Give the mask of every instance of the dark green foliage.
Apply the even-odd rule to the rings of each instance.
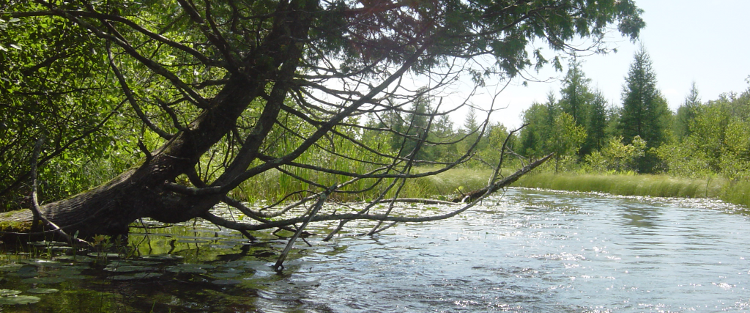
[[[536,104],[524,113],[524,123],[529,125],[521,132],[521,151],[529,155],[538,157],[550,152],[576,155],[582,157],[599,149],[605,139],[606,122],[606,101],[599,91],[591,92],[589,85],[590,81],[581,70],[581,63],[574,60],[571,64],[560,91],[561,98],[558,102],[551,92],[548,96],[548,100],[543,109]],[[559,117],[563,114],[569,116],[572,124],[568,125]],[[567,143],[561,144],[561,138],[567,138]],[[562,155],[558,155],[557,161],[559,162]],[[579,134],[578,129],[584,132]]]
[[[623,137],[626,144],[630,144],[633,137],[638,136],[647,142],[647,148],[656,148],[668,141],[668,133],[671,123],[671,115],[666,102],[656,87],[656,74],[653,69],[650,57],[642,47],[635,55],[628,74],[623,92],[623,107],[619,122],[620,133]],[[638,167],[639,172],[648,173],[654,171],[658,161],[655,156],[647,152],[646,156],[642,159]]]
[[[540,157],[547,154],[551,150],[548,143],[551,134],[555,131],[553,128],[555,118],[560,110],[553,96],[550,95],[547,103],[543,104],[535,103],[523,113],[523,123],[526,125],[521,132],[519,140],[520,146],[517,152],[529,157]]]
[[[560,91],[561,96],[560,105],[563,111],[572,116],[576,124],[584,128],[586,133],[586,138],[578,152],[580,157],[590,154],[594,151],[600,149],[605,139],[606,119],[606,109],[607,103],[601,92],[596,90],[592,91],[590,87],[590,79],[586,78],[581,68],[581,63],[574,59],[571,63]]]
[[[678,108],[674,124],[675,134],[678,140],[682,140],[686,137],[690,136],[691,132],[690,127],[696,117],[697,111],[701,105],[701,101],[699,97],[697,88],[695,82],[691,86],[690,93],[686,98],[684,103]]]
[[[607,117],[607,102],[603,95],[600,91],[596,91],[589,107],[588,118],[586,126],[586,133],[587,135],[584,143],[581,148],[580,155],[586,155],[601,149],[606,139]]]
[[[716,174],[733,179],[748,178],[750,167],[750,120],[747,111],[750,104],[750,89],[737,96],[732,94],[722,95],[719,99],[702,103],[698,102],[694,105],[681,107],[682,112],[691,112],[692,118],[686,120],[688,125],[685,136],[671,144],[659,149],[659,155],[666,161],[669,171],[674,174],[695,177],[703,177]],[[690,100],[695,93],[691,92]]]
[[[132,159],[132,150],[135,146],[130,137],[119,134],[123,128],[130,130],[118,109],[122,107],[122,101],[115,96],[117,89],[112,87],[101,74],[106,68],[103,46],[92,40],[92,35],[68,20],[52,16],[36,16],[29,18],[0,18],[0,209],[16,209],[29,205],[24,199],[29,196],[28,175],[33,147],[38,138],[44,137],[45,148],[39,158],[44,179],[40,187],[41,197],[47,201],[59,199],[104,181],[116,173],[109,173],[99,176],[93,168],[106,167],[117,173]],[[35,4],[7,2],[0,4],[0,12],[35,8]],[[91,136],[94,132],[101,135]]]
[[[628,144],[634,136],[639,136],[647,142],[648,147],[657,147],[667,140],[667,124],[670,113],[665,100],[661,95],[656,86],[656,76],[649,55],[642,47],[635,55],[628,74],[622,96],[623,106],[619,123],[622,135]]]
[[[560,91],[561,97],[560,102],[560,106],[565,113],[569,114],[578,125],[586,125],[587,122],[593,95],[589,90],[590,79],[586,78],[581,68],[581,63],[575,60],[571,63],[563,82],[562,88]]]
[[[427,95],[423,95],[415,99],[410,110],[406,117],[407,124],[405,141],[400,154],[402,156],[412,157],[418,160],[430,160],[431,156],[429,150],[425,145],[429,132],[434,114]]]

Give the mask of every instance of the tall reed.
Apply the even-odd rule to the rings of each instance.
[[[404,198],[450,198],[455,195],[475,190],[485,186],[492,171],[460,168],[451,170],[437,175],[407,180],[398,197]],[[269,201],[281,200],[283,196],[301,190],[313,189],[288,175],[276,170],[271,170],[243,183],[235,192],[234,196],[249,202],[253,202],[262,200]],[[393,179],[383,181],[377,186],[365,192],[348,194],[349,193],[340,193],[332,197],[338,201],[363,201],[375,198]],[[295,175],[316,181],[322,184],[328,184],[339,183],[350,178],[336,175],[321,173],[303,169],[293,169]],[[353,185],[348,186],[343,191],[364,190],[376,181],[369,179],[360,181]],[[415,172],[424,172],[433,169],[429,168],[416,168]],[[393,189],[386,197],[394,197]]]
[[[750,207],[750,182],[746,181],[730,181],[729,183],[725,184],[722,195],[721,199],[728,202],[742,205],[746,207]]]

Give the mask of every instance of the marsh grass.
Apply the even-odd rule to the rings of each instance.
[[[602,174],[573,174],[535,173],[523,177],[513,186],[587,192],[601,192],[620,195],[697,198],[713,198],[740,205],[750,208],[750,181],[732,181],[724,178],[716,177],[701,179],[682,178],[665,175]]]
[[[723,194],[721,199],[727,202],[742,205],[746,207],[750,207],[750,182],[746,181],[736,181],[725,184],[723,190]]]
[[[668,197],[705,198],[721,198],[725,191],[726,179],[700,179],[680,178],[664,175],[591,174],[568,174],[538,173],[522,177],[514,186],[588,192],[602,192],[621,195]]]
[[[415,198],[420,197],[433,197],[442,198],[440,197],[450,198],[455,195],[465,193],[485,187],[492,172],[491,170],[487,170],[464,168],[457,168],[432,176],[420,178],[407,182],[404,193],[401,197]],[[423,172],[433,170],[432,168],[418,168],[416,172]]]
[[[475,190],[486,186],[491,171],[465,168],[457,168],[437,175],[407,180],[398,197],[405,198],[428,198],[449,199],[453,196]],[[245,182],[234,192],[234,196],[245,201],[254,202],[262,200],[267,201],[277,201],[286,195],[297,191],[312,190],[310,186],[279,171],[273,170]],[[333,199],[343,202],[356,201],[363,201],[376,198],[379,193],[393,181],[385,180],[376,187],[362,193],[338,193]],[[302,170],[298,170],[293,174],[321,183],[330,185],[348,180],[350,178]],[[350,191],[367,189],[375,180],[363,180],[344,189]],[[429,168],[416,168],[414,172],[425,172],[435,169]],[[393,191],[387,193],[387,197],[393,197]],[[300,197],[308,193],[299,193]],[[297,198],[293,197],[288,200]]]

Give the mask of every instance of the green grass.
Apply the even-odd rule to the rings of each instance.
[[[406,182],[404,193],[400,197],[413,198],[443,196],[449,198],[460,193],[465,193],[485,187],[492,171],[463,168],[457,168],[433,176],[425,177]],[[419,168],[416,172],[423,172],[433,169],[427,168]]]
[[[531,174],[521,178],[514,186],[588,192],[602,192],[621,195],[668,197],[705,198],[718,198],[722,196],[726,180],[720,179],[707,180],[703,179],[678,178],[665,175],[628,175],[606,174],[567,174],[540,173]]]
[[[727,202],[738,204],[742,205],[746,207],[750,207],[750,182],[746,181],[741,181],[737,182],[731,182],[727,183],[724,187],[724,191],[721,197],[721,199]]]
[[[667,197],[702,198],[715,198],[731,203],[750,207],[750,182],[744,181],[732,181],[722,178],[696,179],[675,177],[666,175],[636,175],[614,174],[573,174],[569,173],[557,174],[547,172],[543,173],[532,173],[521,178],[512,186],[586,192],[601,192],[620,195]]]
[[[399,195],[400,198],[449,198],[462,192],[464,193],[485,187],[491,171],[487,170],[481,170],[458,168],[437,175],[408,180]],[[233,191],[233,196],[246,201],[253,202],[260,200],[275,201],[290,193],[301,190],[307,190],[310,186],[294,179],[278,171],[271,170],[244,183],[237,190]],[[385,180],[367,192],[351,194],[340,193],[332,196],[335,200],[344,202],[353,201],[360,201],[376,198],[393,180]],[[329,185],[335,182],[339,183],[349,178],[332,175],[322,175],[312,172],[298,171],[297,175]],[[359,190],[367,188],[374,180],[368,181],[364,180],[344,190]],[[414,172],[425,172],[435,169],[429,168],[417,168]],[[394,188],[388,193],[387,197],[393,197]]]
[[[601,192],[620,195],[697,198],[715,198],[732,203],[750,207],[750,182],[737,182],[722,178],[695,179],[661,175],[609,174],[578,174],[568,173],[556,174],[549,172],[531,172],[512,185],[512,186],[586,192]],[[442,198],[449,199],[456,195],[485,187],[491,171],[463,168],[457,168],[437,175],[407,181],[399,197],[404,198]],[[295,180],[277,171],[270,171],[243,184],[235,193],[238,198],[252,202],[260,200],[274,201],[291,192],[309,189],[308,185]],[[380,185],[365,193],[334,195],[337,201],[361,201],[375,198],[391,181],[384,181]],[[320,181],[326,184],[345,181],[345,177],[302,171],[295,173],[308,179]],[[365,188],[369,182],[363,181],[350,188],[353,190]],[[424,172],[434,169],[428,168],[416,168],[415,172]],[[387,197],[393,197],[392,191]]]

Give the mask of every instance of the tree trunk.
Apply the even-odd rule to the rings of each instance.
[[[233,129],[241,115],[255,99],[262,97],[266,99],[259,121],[243,145],[243,158],[237,157],[230,168],[232,174],[223,176],[219,183],[229,182],[247,168],[276,120],[301,57],[303,46],[296,40],[306,37],[311,21],[309,14],[317,5],[317,1],[299,1],[280,2],[271,32],[255,51],[242,60],[242,68],[233,73],[222,89],[214,98],[210,99],[207,108],[185,129],[180,131],[136,168],[126,171],[105,184],[67,199],[47,204],[41,207],[41,215],[71,235],[86,237],[98,234],[111,235],[122,235],[128,233],[128,225],[140,218],[149,217],[161,222],[173,223],[186,221],[203,215],[221,200],[228,190],[209,194],[194,195],[174,192],[167,185],[174,183],[178,175],[192,173],[201,156]],[[5,214],[0,220],[0,230],[7,232],[20,230],[32,220],[31,210],[22,210]],[[263,97],[271,81],[273,86],[272,95]]]

